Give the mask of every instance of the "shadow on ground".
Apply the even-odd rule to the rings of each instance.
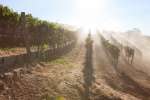
[[[24,54],[14,55],[6,57],[0,57],[0,74],[2,74],[13,71],[14,69],[26,67],[32,68],[30,67],[37,67],[34,65],[38,64],[42,64],[39,62],[49,62],[59,58],[70,52],[75,47],[74,43],[73,45],[69,45],[63,48],[59,48],[54,50],[53,48],[52,50],[50,49],[40,53],[38,52],[32,52],[30,55],[30,61],[26,53]]]
[[[113,81],[113,80],[107,77],[105,77],[107,83],[115,89],[119,90],[123,92],[128,93],[143,100],[149,100],[150,94],[150,88],[147,88],[143,86],[139,83],[137,82],[133,79],[126,73],[121,71],[118,69],[116,69],[118,76],[122,84],[120,87],[120,85],[116,86],[118,85],[114,82]]]

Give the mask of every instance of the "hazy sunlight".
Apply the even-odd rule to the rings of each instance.
[[[102,13],[104,7],[106,2],[103,0],[77,0],[77,17],[76,21],[77,19],[76,23],[82,27],[82,29],[83,27],[85,31],[94,30],[98,27],[98,23],[97,21],[99,18],[100,13]],[[94,33],[93,31],[92,33]]]

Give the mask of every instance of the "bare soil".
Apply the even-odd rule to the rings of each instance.
[[[18,68],[13,71],[5,73],[0,75],[0,100],[56,100],[53,98],[62,98],[65,100],[123,100],[150,100],[150,78],[147,73],[137,69],[138,67],[142,66],[142,62],[136,58],[133,65],[127,63],[124,56],[120,57],[118,66],[114,67],[109,60],[103,49],[100,45],[96,44],[93,47],[93,52],[89,55],[90,59],[87,56],[87,51],[83,43],[82,45],[78,45],[69,53],[55,60],[47,62],[32,63],[27,67]]]

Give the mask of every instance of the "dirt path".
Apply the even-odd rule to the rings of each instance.
[[[118,67],[114,67],[109,60],[102,47],[98,40],[94,42],[93,50],[91,51],[86,50],[84,44],[77,45],[76,48],[66,55],[53,61],[49,62],[42,62],[34,64],[27,68],[21,69],[17,69],[14,71],[6,74],[0,77],[0,100],[52,100],[55,98],[63,98],[66,100],[149,100],[150,93],[149,84],[150,83],[149,78],[147,74],[135,68],[142,66],[137,62],[139,61],[135,61],[133,65],[128,64],[124,58],[125,57],[120,57]]]
[[[6,73],[0,77],[0,100],[43,100],[47,99],[48,100],[54,98],[64,98],[67,100],[81,100],[81,97],[79,92],[82,91],[82,85],[81,87],[82,81],[82,69],[84,61],[85,51],[83,46],[78,46],[66,55],[50,62],[42,62],[30,65],[28,68],[24,67],[23,69],[15,69],[16,71]]]
[[[96,78],[99,82],[100,83],[105,84],[106,87],[109,87],[105,93],[108,93],[108,91],[113,90],[112,93],[113,94],[118,97],[124,100],[138,100],[136,99],[145,100],[149,100],[150,96],[150,86],[148,85],[150,81],[149,78],[148,74],[145,73],[135,68],[139,68],[142,66],[142,62],[138,61],[137,59],[135,60],[133,65],[127,63],[125,58],[121,56],[119,60],[119,63],[117,67],[114,67],[109,60],[109,59],[105,53],[101,45],[99,44],[100,45],[96,44],[94,50],[95,48],[95,54],[94,56],[95,60],[94,60],[96,64],[95,67]],[[101,81],[103,82],[100,82]]]

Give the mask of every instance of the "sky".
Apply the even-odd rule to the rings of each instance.
[[[5,5],[6,5],[11,8],[15,11],[19,12],[24,11],[27,13],[31,13],[34,17],[37,17],[41,19],[50,21],[51,22],[57,22],[66,24],[73,25],[80,27],[82,27],[85,29],[91,29],[89,28],[95,29],[97,28],[103,30],[125,31],[135,28],[139,28],[143,33],[143,34],[150,35],[150,0],[0,0],[0,4]]]

